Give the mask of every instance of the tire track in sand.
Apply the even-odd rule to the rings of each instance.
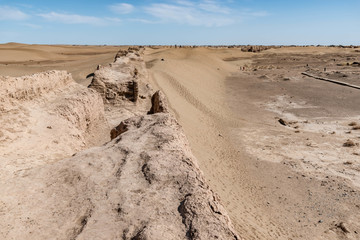
[[[262,215],[263,210],[261,205],[255,199],[258,194],[256,187],[251,184],[242,177],[248,175],[245,169],[239,170],[238,161],[243,157],[237,155],[235,150],[231,148],[226,138],[216,136],[218,131],[221,132],[225,131],[223,125],[234,126],[239,126],[242,119],[232,119],[231,116],[217,112],[207,106],[191,92],[181,83],[167,72],[160,70],[155,70],[153,75],[153,79],[158,87],[164,92],[166,92],[166,87],[162,90],[161,83],[168,83],[170,87],[188,103],[202,113],[201,120],[212,129],[211,133],[206,134],[204,137],[208,139],[217,137],[217,143],[214,145],[209,142],[204,144],[210,144],[216,156],[216,160],[212,159],[212,163],[208,162],[207,167],[213,169],[214,179],[218,178],[215,189],[222,191],[222,198],[228,210],[230,216],[232,217],[234,225],[241,235],[247,239],[283,239],[282,236],[289,236],[286,230],[281,227],[270,219]],[[176,112],[177,117],[180,116],[175,106],[172,110]],[[198,138],[194,141],[203,141]],[[209,170],[201,169],[208,173]]]

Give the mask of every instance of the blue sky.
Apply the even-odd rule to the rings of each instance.
[[[11,0],[0,0],[0,43],[12,42],[50,44],[98,44],[119,45],[177,44],[196,45],[217,44],[283,44],[287,45],[294,44],[304,45],[309,44],[327,44],[360,45],[360,0],[305,0],[301,1],[269,0],[198,0],[194,1],[184,0],[144,0],[138,1],[86,0],[64,0],[60,1],[44,0],[23,1]]]

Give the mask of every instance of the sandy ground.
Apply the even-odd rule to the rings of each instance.
[[[345,81],[352,84],[360,84],[357,78],[360,68],[350,64],[359,59],[359,53],[352,49],[326,48],[308,48],[272,49],[259,53],[245,53],[237,49],[213,49],[209,48],[185,49],[148,49],[146,58],[153,84],[165,92],[172,108],[184,129],[207,180],[215,191],[219,193],[240,235],[248,239],[359,239],[359,189],[359,131],[349,124],[353,122],[359,123],[359,91],[305,77],[300,73],[307,70],[335,79]],[[342,147],[348,139],[356,144],[352,147]],[[339,226],[342,221],[350,233],[344,233]],[[286,121],[287,126],[283,126],[277,121],[281,118]]]
[[[308,71],[315,75],[360,85],[358,78],[360,67],[351,64],[360,60],[360,53],[353,49],[307,47],[271,49],[260,53],[244,53],[240,49],[214,48],[177,49],[171,48],[146,48],[145,58],[152,86],[166,93],[170,107],[183,128],[206,179],[213,190],[218,193],[239,234],[246,239],[359,239],[360,199],[359,189],[360,185],[360,149],[358,145],[360,133],[355,127],[360,124],[360,105],[359,90],[352,89],[303,76],[301,72]],[[51,69],[68,70],[77,82],[87,85],[91,80],[87,75],[93,72],[97,65],[112,62],[119,47],[101,46],[51,46],[8,44],[0,46],[0,75],[18,76]],[[342,146],[349,139],[355,145],[351,147]],[[279,124],[279,118],[284,120],[286,126]]]
[[[87,86],[90,83],[91,79],[86,80],[87,76],[96,70],[97,65],[104,65],[113,61],[118,50],[126,47],[112,46],[93,46],[49,45],[29,45],[14,43],[0,44],[0,74],[4,76],[12,76],[16,77],[49,70],[65,70],[72,74],[74,80]]]

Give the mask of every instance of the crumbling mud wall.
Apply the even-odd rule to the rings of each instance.
[[[13,101],[14,100],[31,100],[34,98],[39,97],[47,93],[56,91],[57,89],[62,88],[69,84],[73,81],[71,75],[64,71],[50,71],[34,74],[29,76],[17,77],[18,78],[4,76],[0,76],[0,103],[4,104],[4,103]]]
[[[63,239],[239,239],[232,227],[229,218],[217,197],[209,188],[202,175],[190,150],[185,136],[176,120],[168,113],[156,113],[158,114],[140,116],[125,120],[128,130],[104,146],[87,150],[71,158],[62,160],[46,166],[28,171],[26,176],[10,179],[6,185],[1,185],[0,190],[15,198],[0,197],[4,211],[0,221],[0,236],[5,239],[48,239],[52,238]],[[32,181],[32,188],[24,187]]]
[[[93,79],[88,88],[95,90],[102,96],[105,106],[105,114],[111,127],[117,126],[121,121],[131,117],[141,115],[147,112],[151,105],[150,99],[152,95],[153,91],[148,82],[148,75],[144,61],[142,56],[144,49],[136,47],[131,47],[126,50],[120,50],[115,57],[114,62],[104,66],[98,66],[97,70],[94,73]]]
[[[249,45],[247,46],[242,46],[241,49],[243,52],[249,52],[258,53],[269,49],[278,48],[278,46],[269,46],[253,45]]]
[[[94,72],[94,76],[89,88],[94,89],[100,93],[105,103],[118,104],[125,100],[129,100],[133,102],[137,102],[139,98],[139,87],[141,93],[146,92],[146,87],[143,80],[147,78],[147,74],[142,56],[140,56],[142,49],[132,47],[127,50],[120,50],[115,57],[115,61],[108,66],[98,66],[97,70]],[[143,94],[141,97],[144,98]]]
[[[95,91],[81,86],[73,81],[72,76],[64,71],[50,71],[23,77],[0,77],[1,86],[0,91],[0,164],[2,171],[0,175],[15,174],[19,171],[39,165],[46,164],[71,155],[86,148],[106,142],[109,137],[101,132],[109,130],[104,114],[104,106],[101,96]]]
[[[10,96],[20,96],[11,101],[2,100],[3,112],[8,118],[1,116],[0,121],[7,119],[22,119],[15,128],[13,141],[9,141],[9,131],[2,135],[1,150],[7,150],[1,156],[0,191],[5,194],[0,195],[0,239],[160,239],[240,239],[234,230],[230,220],[217,195],[209,189],[181,127],[168,109],[164,95],[158,91],[151,97],[145,70],[139,49],[131,49],[119,52],[114,63],[97,71],[90,89],[82,87],[73,82],[67,73],[55,71],[29,77],[34,80],[35,90],[28,90],[31,97],[20,87],[15,91],[3,91]],[[135,78],[138,85],[138,100],[134,101],[135,91],[129,87]],[[53,87],[46,84],[44,90],[38,82],[52,80],[60,82]],[[7,78],[7,81],[22,81],[22,78]],[[114,128],[111,132],[106,122],[111,122]],[[114,98],[108,98],[109,91],[115,93]],[[14,122],[8,121],[6,127],[14,126]],[[112,140],[103,145],[104,139],[109,139],[110,135]],[[88,139],[99,147],[91,147]],[[17,147],[23,147],[22,151],[14,151]],[[49,76],[44,78],[38,76]]]

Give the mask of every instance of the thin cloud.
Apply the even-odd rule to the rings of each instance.
[[[114,23],[120,23],[123,21],[119,18],[114,17],[116,18],[113,17],[107,17],[103,19],[107,20],[106,21]]]
[[[175,2],[180,5],[191,6],[195,6],[195,3],[190,1],[184,0],[179,0]]]
[[[107,23],[104,19],[96,17],[73,14],[66,14],[54,12],[49,12],[51,13],[39,14],[37,15],[49,21],[58,22],[66,24],[81,24],[100,25],[104,25]]]
[[[150,22],[173,23],[183,24],[195,26],[218,27],[229,25],[242,22],[245,18],[255,18],[269,16],[268,12],[264,11],[254,11],[250,9],[242,9],[238,7],[231,7],[234,1],[230,0],[223,1],[215,0],[198,0],[194,1],[184,0],[175,0],[170,3],[159,2],[143,6],[144,12],[153,17],[155,21],[150,19]]]
[[[210,4],[209,1],[202,1],[204,5],[199,4],[195,5],[188,4],[188,2],[184,1],[177,1],[181,4],[162,4],[158,3],[152,4],[145,8],[145,12],[154,17],[158,18],[164,22],[173,22],[197,26],[205,26],[209,27],[218,26],[222,26],[231,24],[235,21],[229,17],[227,12],[222,11],[220,12],[214,12],[212,6],[205,4]]]
[[[42,27],[42,26],[35,24],[28,23],[24,23],[20,25],[22,25],[33,29],[41,29]]]
[[[130,4],[126,3],[120,3],[116,4],[109,6],[110,10],[114,12],[114,13],[121,14],[128,14],[132,12],[133,12],[134,8],[134,6]]]
[[[204,11],[216,13],[226,14],[230,14],[231,11],[230,8],[226,7],[221,5],[215,1],[208,0],[204,0],[206,1],[203,1],[198,5],[200,9],[204,10]]]
[[[250,9],[244,9],[241,11],[241,15],[245,16],[256,17],[265,17],[271,15],[266,11],[254,11]]]
[[[0,6],[0,20],[14,20],[18,21],[25,20],[29,18],[29,15],[28,15],[21,11],[16,8],[11,7],[7,6]]]
[[[131,18],[126,20],[133,22],[138,22],[148,24],[158,24],[162,22],[149,20],[148,19],[136,18],[135,18]]]

